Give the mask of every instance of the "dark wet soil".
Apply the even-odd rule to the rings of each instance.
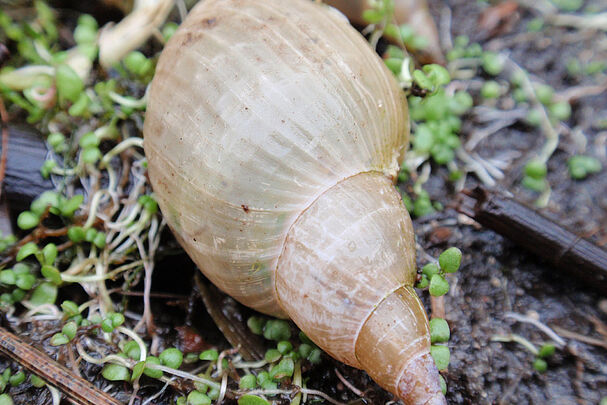
[[[414,221],[419,242],[435,257],[445,246],[458,246],[464,253],[463,266],[453,279],[451,291],[445,301],[446,317],[452,329],[450,366],[446,377],[448,384],[448,402],[455,404],[597,404],[607,393],[607,350],[565,338],[568,346],[550,358],[548,370],[542,374],[532,369],[533,355],[517,344],[490,342],[493,335],[519,334],[537,345],[551,340],[534,326],[515,322],[504,316],[508,312],[531,315],[551,327],[559,327],[582,335],[604,340],[591,321],[592,317],[607,323],[607,314],[598,308],[604,298],[575,280],[561,275],[549,265],[491,231],[462,223],[447,225],[457,215],[447,210],[437,219],[428,223],[424,218]],[[513,60],[529,71],[534,79],[549,84],[558,92],[577,85],[596,84],[597,78],[571,79],[566,70],[566,60],[591,53],[593,57],[605,57],[605,49],[598,46],[603,34],[551,28],[519,40],[528,21],[539,14],[522,9],[519,21],[510,32],[485,40],[477,30],[477,19],[484,6],[470,0],[452,0],[446,2],[451,10],[453,36],[464,34],[493,50],[508,52]],[[581,181],[573,181],[568,174],[566,160],[580,150],[571,134],[565,134],[548,165],[552,193],[549,205],[540,212],[563,226],[604,246],[607,229],[607,176],[604,171]],[[511,192],[517,200],[532,204],[538,195],[520,187],[523,166],[542,146],[544,139],[539,130],[519,124],[501,131],[482,142],[476,150],[482,157],[491,157],[502,151],[517,150],[522,154],[505,172],[506,176],[495,188]],[[587,140],[587,153],[600,158],[605,168],[604,132],[591,124],[607,110],[607,93],[581,98],[573,104],[572,118],[566,124],[571,128],[582,127]],[[431,196],[448,205],[455,197],[438,175],[428,186]],[[432,241],[437,227],[445,226],[453,232],[443,245],[435,246]],[[462,139],[475,130],[475,122],[468,122],[464,127]],[[430,1],[438,16],[446,5],[442,1]],[[471,178],[466,185],[471,188],[478,181]]]

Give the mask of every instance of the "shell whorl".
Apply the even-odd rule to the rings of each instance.
[[[315,342],[337,359],[355,367],[362,368],[355,355],[356,340],[364,322],[384,298],[403,285],[413,285],[415,278],[415,251],[412,227],[409,217],[390,181],[384,176],[375,172],[367,172],[348,178],[328,190],[311,205],[297,220],[288,233],[283,252],[279,260],[276,275],[276,287],[281,306],[307,335],[316,337]]]
[[[408,138],[407,108],[403,93],[382,62],[359,34],[340,16],[323,6],[304,0],[207,0],[198,4],[166,46],[160,59],[152,86],[144,130],[150,177],[163,213],[178,239],[192,258],[213,282],[237,300],[262,312],[279,316],[287,316],[277,304],[273,283],[273,274],[288,230],[299,215],[322,193],[344,179],[371,170],[395,175]]]
[[[279,303],[301,329],[321,347],[335,358],[349,365],[366,370],[375,381],[405,400],[407,404],[442,404],[444,400],[436,377],[438,372],[430,355],[430,338],[428,322],[422,305],[412,287],[416,278],[414,236],[409,216],[391,182],[382,173],[366,172],[346,179],[325,192],[300,216],[289,231],[278,265],[275,277]]]

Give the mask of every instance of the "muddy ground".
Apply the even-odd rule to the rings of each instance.
[[[530,255],[513,243],[488,230],[461,224],[449,227],[453,232],[445,244],[459,246],[465,253],[464,266],[456,276],[456,283],[446,299],[446,317],[453,330],[450,346],[452,355],[447,378],[449,403],[466,404],[513,403],[522,404],[597,404],[607,393],[607,353],[605,349],[566,339],[568,348],[561,350],[550,360],[547,372],[540,374],[531,367],[533,356],[517,344],[490,342],[494,334],[517,333],[534,342],[541,343],[550,339],[533,326],[514,322],[504,316],[508,311],[535,316],[545,324],[601,339],[589,318],[595,317],[607,322],[607,314],[598,308],[604,297],[569,277],[564,276],[540,259]],[[605,34],[580,32],[575,30],[549,27],[538,33],[524,34],[526,23],[539,14],[519,7],[520,18],[511,31],[485,39],[477,24],[480,13],[486,6],[467,0],[455,0],[447,2],[431,1],[437,21],[444,22],[445,6],[452,11],[452,35],[466,35],[497,51],[507,51],[513,59],[537,79],[553,86],[557,92],[597,81],[591,78],[575,80],[568,75],[565,61],[588,53],[605,56]],[[553,190],[549,205],[540,212],[568,228],[604,246],[607,227],[607,175],[603,172],[582,181],[572,181],[567,172],[567,159],[576,148],[574,136],[567,134],[561,138],[559,147],[549,162],[548,178]],[[477,150],[481,156],[490,157],[503,151],[516,150],[522,154],[505,172],[505,178],[499,181],[496,188],[510,191],[517,200],[532,204],[537,195],[520,186],[523,165],[542,147],[543,139],[539,131],[518,123],[482,141]],[[592,126],[591,121],[607,114],[607,92],[599,95],[581,98],[573,104],[572,118],[566,124],[571,128],[582,126],[587,139],[589,152],[601,157],[605,167],[605,133]],[[433,255],[440,251],[430,240],[440,222],[455,218],[455,214],[448,210],[433,222],[423,218],[414,221],[419,240]],[[436,176],[431,183],[430,194],[447,205],[454,197],[450,188]],[[464,126],[463,137],[469,136],[479,127],[470,119]],[[470,178],[467,188],[478,181]],[[605,3],[594,5],[605,11]]]

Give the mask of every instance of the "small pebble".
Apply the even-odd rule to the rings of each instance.
[[[607,299],[602,299],[601,301],[600,299],[598,306],[601,311],[606,314],[607,314]]]
[[[493,287],[498,288],[501,286],[501,282],[497,277],[493,277],[490,279],[490,283]]]

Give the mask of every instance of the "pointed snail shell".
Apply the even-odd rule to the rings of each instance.
[[[411,404],[444,404],[436,368],[429,353],[430,343],[427,317],[412,287],[415,277],[414,242],[411,221],[391,181],[397,172],[408,140],[408,112],[403,92],[368,43],[333,9],[305,0],[207,0],[197,5],[164,49],[153,80],[144,129],[150,178],[163,214],[181,244],[211,282],[242,303],[264,313],[292,319],[319,346],[340,361],[367,371],[378,383]]]

